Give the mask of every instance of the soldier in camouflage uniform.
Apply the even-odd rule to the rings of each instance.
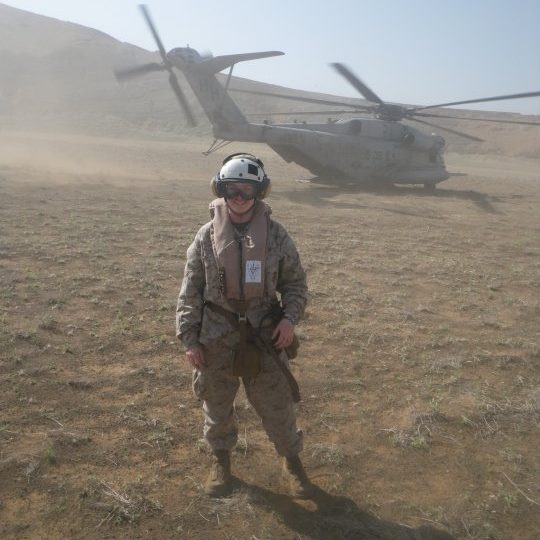
[[[213,462],[205,489],[210,496],[222,496],[231,492],[230,452],[236,444],[238,433],[232,407],[241,379],[233,374],[233,352],[240,342],[239,321],[244,316],[250,331],[268,332],[275,350],[260,349],[259,373],[242,377],[248,400],[260,417],[264,428],[279,455],[284,458],[283,471],[289,482],[292,494],[299,497],[309,497],[311,486],[299,457],[303,442],[302,432],[297,429],[291,389],[273,354],[279,354],[281,361],[288,363],[284,350],[293,342],[295,325],[303,315],[307,299],[306,278],[295,245],[283,226],[270,218],[271,210],[262,200],[269,191],[270,181],[264,172],[262,162],[250,154],[234,154],[224,160],[221,170],[212,181],[213,192],[219,197],[210,204],[212,220],[199,230],[187,252],[187,260],[177,308],[177,334],[186,348],[186,360],[194,368],[193,387],[196,396],[203,402],[204,421],[204,436],[213,453]],[[277,297],[281,298],[282,318],[274,323],[266,316]]]

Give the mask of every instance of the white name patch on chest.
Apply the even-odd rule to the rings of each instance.
[[[262,273],[261,271],[262,265],[261,261],[253,260],[246,261],[245,274],[245,283],[262,283]]]

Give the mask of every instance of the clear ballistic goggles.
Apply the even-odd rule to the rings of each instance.
[[[256,191],[255,186],[247,185],[242,188],[232,185],[225,185],[225,199],[233,199],[239,197],[243,200],[253,200],[256,196]]]

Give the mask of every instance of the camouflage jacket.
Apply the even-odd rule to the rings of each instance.
[[[234,313],[234,309],[223,295],[220,285],[220,277],[212,245],[212,222],[208,222],[198,231],[193,242],[188,249],[183,281],[179,295],[176,313],[176,334],[187,348],[199,343],[207,345],[214,340],[237,330],[231,318],[205,306],[205,303],[212,303]],[[279,295],[285,312],[298,320],[302,317],[307,301],[307,293],[306,276],[295,245],[283,226],[270,218],[267,244],[267,250],[265,276],[266,284],[264,297],[247,309],[246,315],[253,328],[258,328],[262,320],[269,310],[271,304],[276,298],[276,291]]]

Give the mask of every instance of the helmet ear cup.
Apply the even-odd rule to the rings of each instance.
[[[219,197],[218,193],[217,182],[217,175],[212,178],[210,183],[211,187],[212,194],[216,197]]]
[[[217,198],[221,198],[225,196],[224,184],[219,178],[219,173],[213,177],[211,181],[211,188],[213,195],[217,197]]]
[[[271,189],[271,185],[270,178],[265,174],[262,181],[257,194],[257,199],[261,200],[265,198],[270,195]]]

